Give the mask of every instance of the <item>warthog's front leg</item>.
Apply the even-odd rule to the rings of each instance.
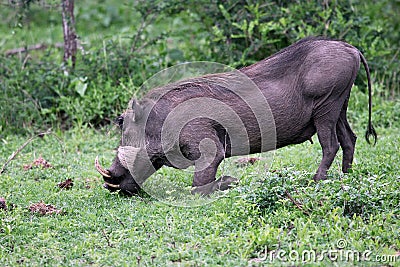
[[[219,165],[225,157],[225,152],[224,147],[214,132],[209,132],[207,137],[196,143],[195,147],[192,146],[191,153],[189,154],[193,155],[197,154],[195,162],[195,170],[193,182],[193,187],[195,187],[192,191],[193,194],[197,193],[203,195],[208,195],[212,193],[217,190],[225,190],[229,188],[232,182],[236,181],[236,179],[228,176],[225,176],[217,180],[216,179],[216,173]],[[202,130],[203,133],[207,132],[206,130]]]

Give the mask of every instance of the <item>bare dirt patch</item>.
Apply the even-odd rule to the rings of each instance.
[[[253,165],[258,161],[262,159],[263,158],[255,157],[243,157],[245,158],[241,158],[236,161],[236,164],[239,166]]]
[[[61,214],[62,212],[62,210],[56,208],[52,205],[50,204],[46,204],[42,201],[38,202],[29,206],[29,211],[33,213],[39,213],[40,215],[44,215]]]
[[[58,187],[62,189],[66,189],[67,190],[72,188],[74,184],[72,179],[69,178],[64,181],[57,184]]]
[[[30,164],[24,165],[23,168],[24,170],[28,170],[33,168],[36,167],[42,167],[44,169],[51,168],[52,166],[51,164],[40,156],[36,159]]]

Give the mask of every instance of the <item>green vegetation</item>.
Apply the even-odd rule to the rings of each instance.
[[[133,94],[140,95],[139,87],[143,82],[162,69],[182,62],[193,61],[211,61],[238,67],[252,63],[269,55],[305,36],[312,35],[322,35],[343,39],[359,48],[367,57],[372,73],[376,95],[393,102],[400,93],[399,66],[400,21],[397,15],[400,11],[399,4],[390,0],[368,1],[285,1],[245,1],[229,0],[222,4],[218,1],[136,1],[132,3],[122,3],[113,0],[101,1],[87,1],[83,4],[76,3],[76,24],[80,45],[75,71],[70,71],[70,65],[62,63],[62,50],[56,45],[63,42],[59,3],[51,0],[46,6],[40,1],[29,1],[28,7],[13,7],[5,4],[0,13],[5,19],[0,25],[1,42],[0,57],[0,128],[2,132],[21,133],[52,127],[59,128],[69,128],[75,125],[101,126],[110,123],[125,107],[128,100]],[[36,50],[6,56],[10,49],[27,47],[39,44],[47,45],[47,49]],[[364,94],[366,86],[364,70],[356,81]],[[375,97],[374,102],[381,101]]]
[[[380,130],[380,142],[373,148],[363,140],[359,140],[356,152],[356,162],[353,172],[347,175],[340,174],[340,156],[333,164],[329,180],[316,184],[311,179],[320,158],[320,145],[307,143],[278,150],[268,171],[263,173],[265,162],[261,160],[250,166],[237,168],[241,182],[236,188],[229,191],[224,197],[204,206],[192,208],[184,208],[165,205],[145,194],[129,198],[110,193],[101,187],[102,182],[93,166],[93,159],[99,153],[110,164],[113,154],[113,149],[119,138],[117,134],[108,134],[87,129],[70,131],[61,135],[62,143],[50,135],[29,144],[16,160],[12,161],[0,181],[0,195],[7,200],[8,211],[0,210],[0,266],[14,266],[19,263],[25,266],[54,265],[134,266],[139,262],[144,265],[154,266],[179,265],[187,266],[204,265],[242,266],[269,263],[269,258],[263,260],[266,251],[296,251],[301,255],[306,250],[313,250],[320,255],[323,250],[335,250],[341,238],[348,242],[344,250],[361,252],[371,251],[370,259],[375,260],[375,255],[398,255],[400,246],[400,212],[399,142],[397,129]],[[42,215],[30,212],[27,207],[40,201],[62,210],[62,214]],[[9,155],[18,148],[25,139],[15,136],[9,136],[2,140],[1,155]],[[23,166],[30,163],[40,155],[52,164],[52,168],[34,168],[25,171]],[[377,266],[376,262],[357,261],[337,262],[343,265]],[[69,178],[73,180],[74,186],[69,190],[61,190],[55,185]],[[333,261],[327,259],[309,263],[322,266],[331,265]],[[166,168],[160,171],[165,175],[176,176],[177,170]],[[276,266],[293,263],[273,259],[272,263]],[[395,262],[380,263],[395,266]],[[1,156],[1,163],[7,159]],[[299,206],[290,200],[289,195]]]
[[[7,266],[78,266],[133,266],[137,265],[160,266],[177,265],[181,266],[318,265],[399,266],[400,258],[400,144],[399,57],[400,7],[398,1],[383,0],[375,1],[348,0],[324,1],[191,1],[135,1],[123,3],[113,0],[93,1],[76,2],[75,12],[80,45],[76,67],[71,72],[71,65],[62,63],[62,49],[57,44],[63,41],[59,1],[27,1],[25,6],[2,5],[0,31],[0,167],[32,134],[51,128],[54,134],[35,139],[21,151],[0,176],[0,199],[5,198],[7,209],[0,208],[0,266]],[[214,61],[237,67],[250,64],[273,53],[306,35],[324,35],[345,40],[357,47],[365,54],[371,68],[373,80],[373,120],[379,136],[377,146],[370,146],[362,139],[368,116],[365,73],[361,71],[353,89],[349,105],[349,119],[358,136],[354,168],[350,174],[341,174],[341,150],[331,169],[328,180],[314,184],[312,177],[321,157],[320,147],[317,141],[280,149],[274,153],[274,161],[260,160],[253,165],[237,166],[232,160],[221,168],[221,174],[234,174],[241,182],[221,198],[201,207],[187,208],[165,205],[145,193],[129,198],[102,189],[102,182],[93,165],[94,158],[99,154],[107,167],[111,162],[121,135],[113,124],[114,118],[122,112],[132,95],[141,96],[140,85],[159,70],[187,61]],[[335,250],[366,253],[369,259],[341,261],[322,253]],[[41,201],[62,211],[58,214],[42,215],[30,211],[28,207]],[[157,174],[167,177],[180,177],[187,182],[191,178],[184,172],[163,167]],[[296,255],[314,251],[321,261],[291,261]],[[48,48],[7,55],[11,49],[27,47],[44,43]],[[40,156],[53,166],[25,168]],[[74,186],[68,190],[59,188],[57,184],[71,178]],[[374,262],[381,255],[381,263]],[[260,157],[273,157],[271,153]]]

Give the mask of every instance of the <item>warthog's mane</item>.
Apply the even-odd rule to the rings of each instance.
[[[324,37],[307,37],[297,42],[262,60],[250,66],[239,69],[251,78],[260,78],[261,75],[263,79],[278,80],[283,78],[293,73],[299,73],[304,64],[308,59],[309,55],[319,46],[325,46],[329,43],[332,46],[344,46],[355,49],[354,47],[344,42]],[[325,54],[317,54],[316,57],[322,58]]]
[[[179,92],[179,98],[182,100],[196,96],[196,89],[201,89],[202,92],[209,96],[216,96],[233,92],[229,89],[235,82],[235,80],[243,80],[243,77],[240,77],[240,73],[242,73],[255,82],[260,79],[273,81],[286,77],[291,73],[300,73],[300,69],[310,54],[316,47],[326,45],[328,41],[332,45],[342,45],[353,48],[352,46],[340,41],[322,37],[308,37],[297,42],[285,48],[263,60],[254,64],[237,70],[226,72],[206,75],[193,78],[185,79],[159,87],[152,89],[143,97],[143,101],[152,103],[156,102],[167,94],[177,95],[176,92]],[[245,90],[249,87],[244,86],[239,90]],[[315,55],[315,57],[322,57],[325,55]]]
[[[159,87],[153,89],[146,94],[143,99],[149,102],[155,102],[167,95],[170,99],[175,97],[180,99],[174,99],[177,101],[183,101],[189,98],[196,96],[196,91],[200,93],[199,89],[201,89],[201,94],[209,96],[216,96],[224,94],[231,92],[230,88],[232,84],[235,80],[241,80],[240,73],[236,71],[231,71],[233,72],[228,72],[212,74],[182,80]]]

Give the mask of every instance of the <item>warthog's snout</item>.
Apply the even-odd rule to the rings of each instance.
[[[110,192],[114,192],[118,190],[124,194],[130,196],[138,192],[139,188],[129,171],[120,164],[118,159],[115,160],[110,168],[111,169],[105,169],[101,166],[99,162],[98,157],[96,157],[95,162],[95,167],[97,171],[101,174],[104,180],[104,188],[108,189]]]

